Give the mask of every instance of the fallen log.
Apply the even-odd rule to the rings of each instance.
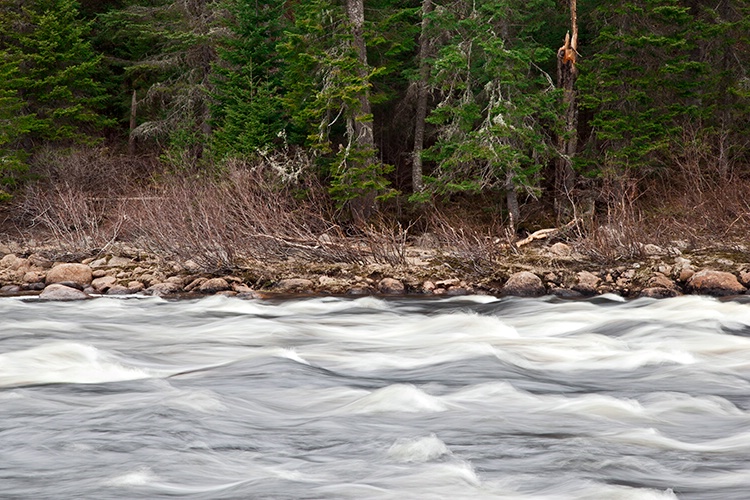
[[[525,238],[514,243],[514,247],[520,247],[529,244],[536,240],[546,239],[556,235],[565,230],[574,227],[579,221],[579,219],[574,219],[562,227],[543,229],[536,231]]]

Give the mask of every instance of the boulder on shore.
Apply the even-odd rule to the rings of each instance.
[[[746,292],[746,288],[740,283],[734,274],[727,272],[708,270],[702,270],[692,276],[687,283],[687,288],[691,293],[718,296],[738,295]]]
[[[578,292],[585,296],[592,296],[597,294],[597,288],[601,280],[598,276],[588,271],[582,271],[576,274],[577,280],[576,284],[572,286],[573,290]]]
[[[62,301],[81,300],[91,298],[88,294],[83,291],[58,283],[54,283],[45,287],[39,296],[40,299],[49,300]]]
[[[394,295],[402,294],[405,292],[405,288],[404,284],[400,281],[394,278],[384,278],[379,281],[378,286],[378,291],[383,294]]]
[[[112,276],[105,276],[96,278],[92,281],[91,285],[97,293],[106,293],[111,287],[117,283],[117,279]]]
[[[643,297],[654,298],[658,299],[676,297],[682,294],[679,291],[673,288],[669,288],[660,286],[655,286],[653,287],[645,288],[640,292],[639,297]]]
[[[223,278],[212,278],[203,282],[199,287],[199,291],[202,293],[209,294],[221,292],[230,290],[231,288],[228,282]]]
[[[308,279],[296,278],[292,278],[290,279],[282,279],[274,286],[273,291],[281,293],[288,293],[297,292],[308,293],[312,292],[314,285],[312,281]]]
[[[541,279],[536,275],[528,271],[523,271],[512,274],[502,289],[503,294],[524,297],[536,297],[544,295],[546,291]]]
[[[179,284],[167,282],[163,282],[161,283],[157,283],[153,285],[146,289],[146,294],[159,297],[169,295],[180,293],[184,290]]]
[[[45,281],[47,285],[59,283],[74,283],[81,287],[85,287],[91,284],[93,277],[92,270],[88,265],[72,263],[62,263],[53,267],[47,272]]]

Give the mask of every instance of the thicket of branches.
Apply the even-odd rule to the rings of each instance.
[[[746,194],[750,188],[750,1],[629,0],[624,2],[532,0],[311,0],[306,2],[231,0],[122,1],[0,0],[0,197],[71,245],[103,245],[129,234],[169,252],[205,255],[206,266],[226,267],[252,254],[293,254],[324,260],[399,259],[405,231],[441,233],[444,241],[481,248],[486,241],[512,241],[522,232],[579,221],[571,238],[586,239],[593,253],[623,252],[622,240],[730,238],[750,221]],[[355,234],[362,242],[339,243]],[[366,236],[380,244],[367,249]]]

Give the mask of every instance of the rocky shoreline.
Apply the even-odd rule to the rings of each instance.
[[[194,261],[174,262],[140,250],[125,247],[87,257],[68,256],[57,260],[47,257],[55,252],[11,243],[0,245],[0,296],[34,295],[51,300],[78,300],[100,295],[129,295],[134,294],[181,298],[215,294],[248,298],[264,298],[294,295],[324,295],[453,296],[473,294],[532,297],[551,295],[574,299],[612,293],[628,298],[648,297],[665,298],[688,294],[719,296],[750,295],[750,252],[744,247],[685,251],[675,248],[664,249],[653,245],[645,245],[640,259],[603,266],[581,255],[565,243],[546,244],[509,252],[508,260],[480,273],[460,268],[454,260],[441,258],[428,249],[410,247],[407,264],[398,266],[378,264],[358,265],[342,263],[325,264],[290,260],[274,263],[249,261],[233,273],[220,275],[205,273]]]

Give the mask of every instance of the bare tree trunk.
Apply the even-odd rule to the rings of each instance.
[[[363,0],[346,0],[347,13],[351,24],[353,41],[354,47],[357,53],[359,65],[359,76],[366,81],[368,77],[368,67],[365,40],[364,39],[364,9]],[[365,89],[359,96],[360,107],[355,124],[356,141],[358,145],[364,148],[370,148],[374,151],[374,145],[373,124],[371,116],[371,105],[369,99],[369,91]]]
[[[578,73],[577,66],[578,29],[576,0],[570,0],[571,26],[571,32],[567,33],[563,45],[558,51],[558,84],[563,90],[563,104],[565,111],[565,127],[563,135],[559,138],[560,156],[557,162],[555,172],[555,202],[558,218],[567,218],[572,215],[573,205],[571,192],[575,181],[575,173],[572,166],[572,161],[577,151],[577,130],[578,120],[577,97],[575,86]]]
[[[369,77],[366,48],[364,36],[364,0],[346,0],[347,15],[351,26],[353,42],[354,47],[357,53],[359,65],[359,75],[365,83]],[[369,98],[369,91],[365,88],[359,96],[359,108],[353,122],[354,137],[353,141],[361,150],[370,151],[374,156],[375,148],[371,104]],[[372,191],[356,199],[352,200],[351,205],[353,215],[356,220],[364,221],[371,215],[374,208],[376,192]],[[374,157],[365,161],[375,162]]]
[[[427,112],[428,82],[430,68],[426,62],[429,47],[428,32],[428,20],[427,18],[433,9],[433,5],[432,0],[423,0],[422,5],[422,22],[420,38],[419,59],[420,71],[419,80],[417,84],[417,98],[415,124],[413,156],[412,173],[412,186],[414,193],[424,191],[422,153],[424,145],[425,123]]]
[[[130,131],[128,145],[128,152],[129,156],[134,156],[136,151],[136,139],[134,133],[133,133],[137,125],[137,97],[136,90],[133,90],[131,102],[130,117],[129,129]]]
[[[507,208],[510,220],[510,229],[512,233],[516,232],[517,225],[520,219],[520,208],[515,183],[513,179],[513,174],[509,171],[507,175],[505,187]]]

